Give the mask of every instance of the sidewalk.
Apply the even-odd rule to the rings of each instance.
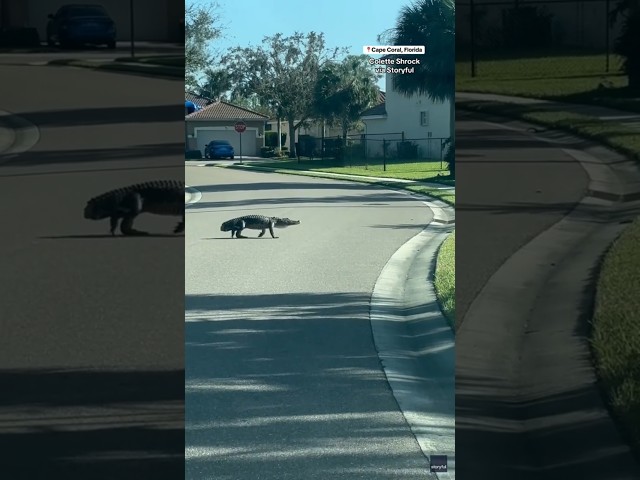
[[[505,104],[536,107],[539,111],[560,111],[594,117],[604,121],[615,121],[623,124],[640,132],[640,113],[636,113],[618,110],[610,108],[592,105],[567,103],[538,99],[492,94],[464,92],[456,92],[456,104],[464,105],[472,102],[477,103],[477,102],[496,105]]]

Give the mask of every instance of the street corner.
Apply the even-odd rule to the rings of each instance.
[[[38,127],[22,117],[11,112],[0,110],[0,155],[3,161],[25,152],[29,150],[38,143],[40,136]]]

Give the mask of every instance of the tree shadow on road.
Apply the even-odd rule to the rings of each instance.
[[[138,479],[142,478],[173,479],[182,477],[184,471],[184,371],[114,371],[59,369],[37,370],[0,370],[0,382],[3,392],[0,398],[0,444],[2,448],[2,477],[14,480],[43,480],[53,478],[78,479]]]
[[[187,422],[186,435],[187,476],[210,476],[217,478],[256,478],[261,471],[264,478],[286,478],[295,472],[296,478],[322,478],[419,479],[428,478],[428,464],[399,411],[383,372],[373,343],[369,315],[369,295],[356,293],[295,293],[255,295],[185,295],[186,321],[185,333]],[[434,435],[449,428],[444,419],[449,414],[434,408],[433,415],[443,417],[442,425],[434,428]],[[406,376],[402,381],[408,386],[420,380]]]
[[[65,239],[124,239],[130,239],[137,238],[135,239],[154,238],[180,238],[184,239],[184,235],[172,234],[167,234],[149,233],[145,235],[125,235],[119,234],[115,235],[107,234],[85,235],[70,235],[48,236],[42,236],[37,238],[48,240]]]
[[[58,150],[44,151],[29,151],[4,163],[3,166],[12,167],[18,166],[23,167],[57,164],[73,164],[99,162],[124,159],[136,161],[146,158],[160,159],[169,157],[173,164],[173,168],[176,168],[176,159],[182,154],[183,144],[177,143],[166,143],[168,144],[140,145],[130,147],[101,149]]]
[[[179,103],[174,104],[162,105],[123,106],[103,108],[91,108],[29,112],[23,112],[19,114],[40,128],[85,126],[98,125],[107,125],[123,123],[145,123],[178,122],[184,117],[184,107]]]
[[[214,208],[218,209],[254,205],[292,205],[294,209],[296,204],[327,204],[331,205],[342,204],[341,208],[348,208],[350,202],[354,207],[361,208],[367,207],[374,208],[405,208],[408,206],[415,206],[417,200],[407,195],[395,194],[370,190],[365,194],[351,196],[345,195],[339,195],[319,197],[308,197],[302,196],[292,197],[288,196],[261,198],[250,198],[243,200],[201,201],[190,205],[190,210],[197,210]],[[385,202],[385,205],[374,204],[367,205],[367,203],[380,203]]]

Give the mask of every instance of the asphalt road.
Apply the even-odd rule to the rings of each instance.
[[[0,247],[3,252],[0,329],[0,381],[3,393],[0,400],[1,477],[14,479],[69,478],[176,478],[183,473],[184,404],[183,309],[184,237],[169,235],[179,218],[142,216],[136,227],[170,236],[127,238],[108,236],[108,221],[94,222],[83,219],[83,209],[87,199],[116,187],[156,178],[183,178],[183,110],[180,102],[183,86],[181,81],[158,80],[82,69],[4,65],[0,65],[3,88],[0,94],[0,110],[16,113],[39,128],[39,143],[20,156],[0,156],[0,190],[4,196],[0,209],[4,226]]]
[[[464,265],[464,274],[456,277],[456,313],[458,325],[463,322],[469,306],[494,272],[518,249],[566,215],[584,195],[587,189],[588,177],[578,162],[556,146],[534,139],[529,135],[509,129],[509,122],[501,123],[488,122],[478,115],[458,111],[456,115],[456,156],[462,172],[457,182],[456,215],[457,219],[456,260],[458,265]]]
[[[185,274],[186,342],[186,479],[274,479],[429,479],[428,464],[402,415],[384,377],[373,342],[369,318],[369,299],[376,280],[390,256],[431,220],[431,211],[418,201],[400,193],[358,184],[321,179],[193,166],[187,166],[186,182],[203,193],[201,199],[187,209]],[[232,240],[229,233],[220,232],[221,222],[251,212],[300,219],[302,224],[276,231],[279,238]],[[245,230],[245,235],[256,237],[259,232]]]

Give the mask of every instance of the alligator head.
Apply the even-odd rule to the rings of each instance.
[[[108,217],[112,215],[113,211],[113,206],[101,201],[99,201],[103,199],[93,199],[88,201],[85,207],[84,212],[84,219],[100,220]]]
[[[274,219],[275,221],[274,226],[277,228],[285,228],[292,225],[296,225],[300,224],[300,220],[292,220],[288,218],[281,218],[275,217]]]
[[[226,221],[221,224],[220,231],[225,232],[236,229],[236,220],[234,219],[232,220]]]

